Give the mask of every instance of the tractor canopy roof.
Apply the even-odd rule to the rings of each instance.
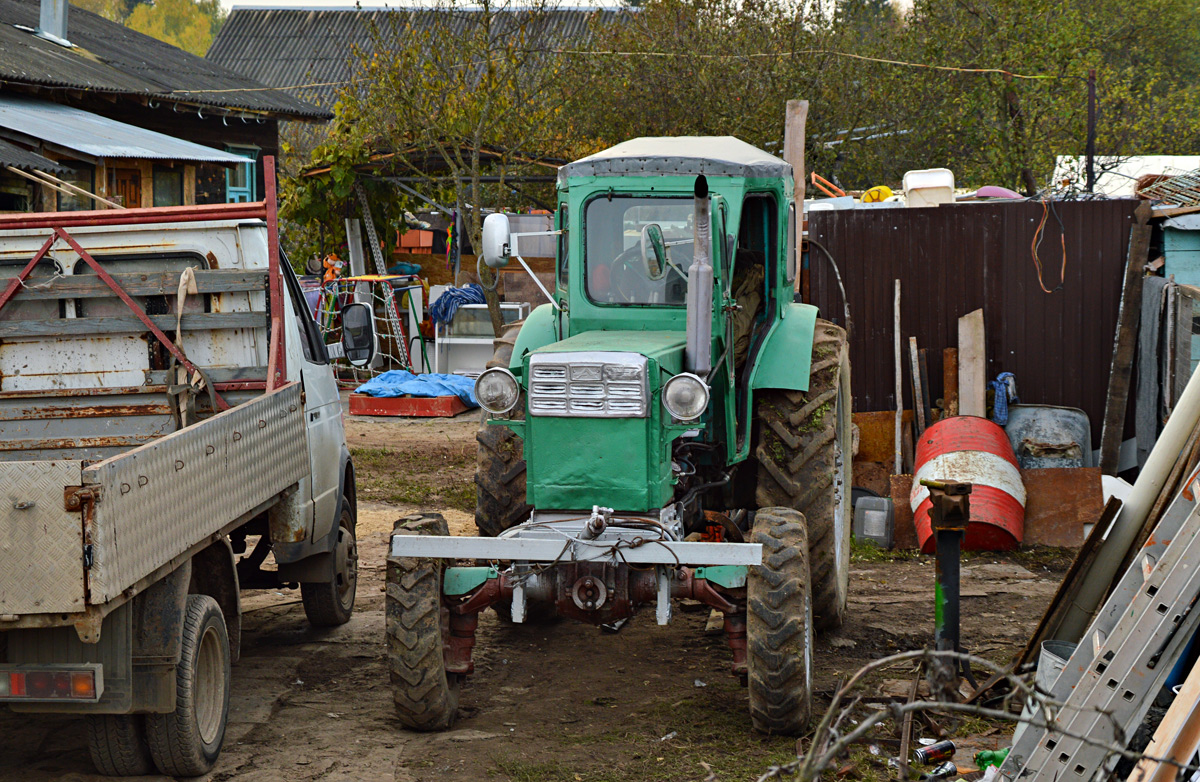
[[[791,178],[793,169],[786,161],[732,136],[681,136],[677,137],[643,137],[630,140],[561,167],[558,172],[558,187],[566,187],[568,177],[637,175],[654,176],[709,176],[755,178]]]

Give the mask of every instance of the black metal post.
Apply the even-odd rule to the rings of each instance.
[[[1096,116],[1095,104],[1096,96],[1096,86],[1095,69],[1090,69],[1088,73],[1088,117],[1086,159],[1087,193],[1093,193],[1095,184],[1095,171],[1094,166],[1095,150]]]
[[[936,543],[935,626],[935,651],[961,651],[960,636],[960,559],[962,542],[970,519],[969,496],[974,486],[969,483],[929,480],[920,481],[930,492],[930,520]],[[960,669],[972,680],[969,668],[939,661],[937,665],[941,672],[940,681],[957,682]]]

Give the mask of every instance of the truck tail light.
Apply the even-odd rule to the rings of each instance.
[[[77,665],[22,665],[0,666],[0,701],[62,701],[97,702],[103,691],[102,665],[94,664]]]

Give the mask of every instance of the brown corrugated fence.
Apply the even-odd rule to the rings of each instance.
[[[895,279],[901,279],[906,406],[911,406],[911,383],[908,374],[908,337],[917,336],[918,346],[927,349],[932,400],[942,397],[942,349],[957,346],[957,318],[981,307],[984,311],[989,380],[1004,371],[1015,373],[1021,402],[1080,407],[1091,419],[1094,445],[1098,445],[1130,227],[1136,200],[1054,202],[1065,232],[1050,212],[1039,251],[1047,293],[1040,288],[1030,244],[1044,211],[1041,202],[966,203],[930,208],[873,208],[809,213],[809,237],[829,250],[842,272],[852,320],[851,357],[855,411],[894,410],[893,295]],[[808,300],[820,307],[822,316],[842,324],[842,298],[828,261],[817,248],[809,246]],[[1066,274],[1059,288],[1063,257],[1061,240],[1066,237]]]

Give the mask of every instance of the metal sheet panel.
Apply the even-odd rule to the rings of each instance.
[[[64,487],[80,485],[82,463],[77,460],[0,463],[0,613],[11,614],[76,612],[84,609],[85,597],[82,518],[78,511],[68,512],[64,506]]]
[[[106,601],[297,481],[308,473],[306,429],[298,384],[293,383],[271,394],[259,397],[203,422],[85,469],[83,483],[101,488],[91,527],[95,561],[90,572],[90,602],[97,604]]]
[[[39,140],[43,140],[76,151],[103,158],[167,159],[235,164],[248,162],[248,158],[197,144],[131,125],[72,107],[14,95],[0,95],[0,126]]]
[[[956,319],[976,309],[984,309],[988,379],[1004,371],[1014,371],[1022,401],[1081,408],[1090,416],[1093,443],[1099,440],[1132,215],[1137,200],[1054,202],[1040,245],[1042,291],[1030,246],[1044,212],[1041,202],[969,203],[910,209],[860,209],[809,213],[809,236],[829,250],[839,266],[852,319],[851,354],[855,411],[894,410],[893,307],[894,279],[902,283],[902,336],[916,336],[920,348],[928,348],[930,398],[942,397],[941,350],[957,346]],[[808,301],[818,306],[824,317],[842,325],[843,298],[830,264],[819,250],[809,256]],[[905,409],[911,409],[911,385],[905,361]],[[1066,239],[1065,277],[1062,243]]]

